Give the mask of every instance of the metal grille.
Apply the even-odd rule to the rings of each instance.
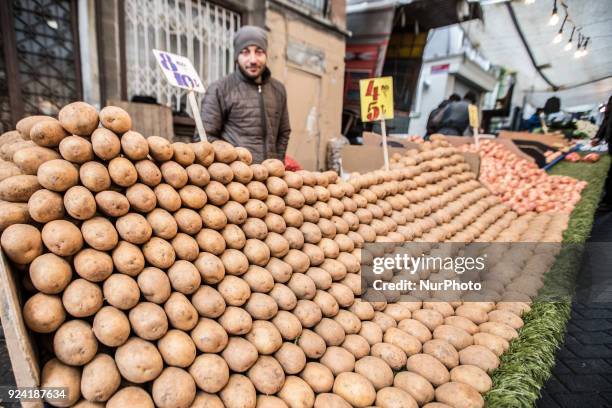
[[[63,105],[80,98],[80,89],[77,67],[75,63],[75,43],[73,35],[72,2],[68,0],[13,0],[13,9],[16,49],[18,57],[17,63],[25,115],[40,114],[55,115]]]
[[[175,111],[183,110],[186,103],[185,92],[168,84],[154,58],[151,49],[158,49],[185,56],[192,61],[202,80],[207,84],[233,71],[233,36],[240,26],[240,15],[228,9],[200,0],[125,0],[126,38],[128,99],[136,95],[154,96],[159,103],[169,106]]]

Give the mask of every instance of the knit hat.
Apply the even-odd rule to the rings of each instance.
[[[235,33],[233,41],[234,49],[234,59],[235,61],[241,51],[251,45],[255,45],[267,52],[267,34],[265,30],[259,27],[246,25],[242,27]]]

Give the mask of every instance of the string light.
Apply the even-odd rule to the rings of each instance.
[[[577,47],[575,52],[574,53],[574,58],[580,58],[582,53],[581,49],[582,43],[582,37],[581,33],[579,33]]]
[[[524,0],[524,3],[528,5],[535,3],[535,0]]]
[[[559,20],[559,16],[557,6],[557,2],[558,1],[554,0],[552,14],[548,23],[548,25],[553,26],[557,24]]]
[[[573,46],[573,43],[572,43],[575,30],[575,26],[574,28],[573,26],[570,38],[568,42],[564,47],[564,51],[566,51],[566,52],[571,50]]]
[[[588,55],[588,52],[587,47],[590,40],[590,37],[587,37],[583,45],[582,54],[581,52],[581,57]]]
[[[553,42],[555,44],[557,44],[561,42],[563,37],[563,32],[564,26],[567,20],[568,16],[567,11],[561,26],[556,36],[554,37]]]

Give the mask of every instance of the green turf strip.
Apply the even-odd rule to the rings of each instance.
[[[566,230],[563,237],[566,244],[577,244],[566,246],[545,278],[545,284],[538,298],[534,301],[531,311],[523,317],[525,325],[519,332],[519,337],[512,342],[508,351],[501,356],[501,365],[492,376],[493,388],[484,396],[488,407],[533,407],[538,398],[542,387],[548,378],[555,363],[555,353],[563,342],[566,326],[571,310],[571,297],[553,302],[545,300],[546,294],[560,293],[560,289],[570,289],[574,286],[575,275],[580,265],[581,245],[589,238],[594,218],[610,163],[610,157],[603,154],[601,160],[595,164],[562,162],[552,168],[550,174],[569,176],[590,182],[583,191],[581,199],[572,213]]]

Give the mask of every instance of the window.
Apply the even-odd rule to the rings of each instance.
[[[153,56],[152,49],[158,49],[185,56],[190,59],[206,85],[233,71],[233,36],[240,26],[240,14],[203,0],[125,0],[125,29],[128,99],[136,95],[152,96],[157,98],[158,103],[168,105],[175,111],[185,110],[186,100],[186,92],[170,86],[165,79]]]
[[[326,15],[327,7],[328,0],[288,0],[291,2],[305,7],[321,14],[324,16]]]

